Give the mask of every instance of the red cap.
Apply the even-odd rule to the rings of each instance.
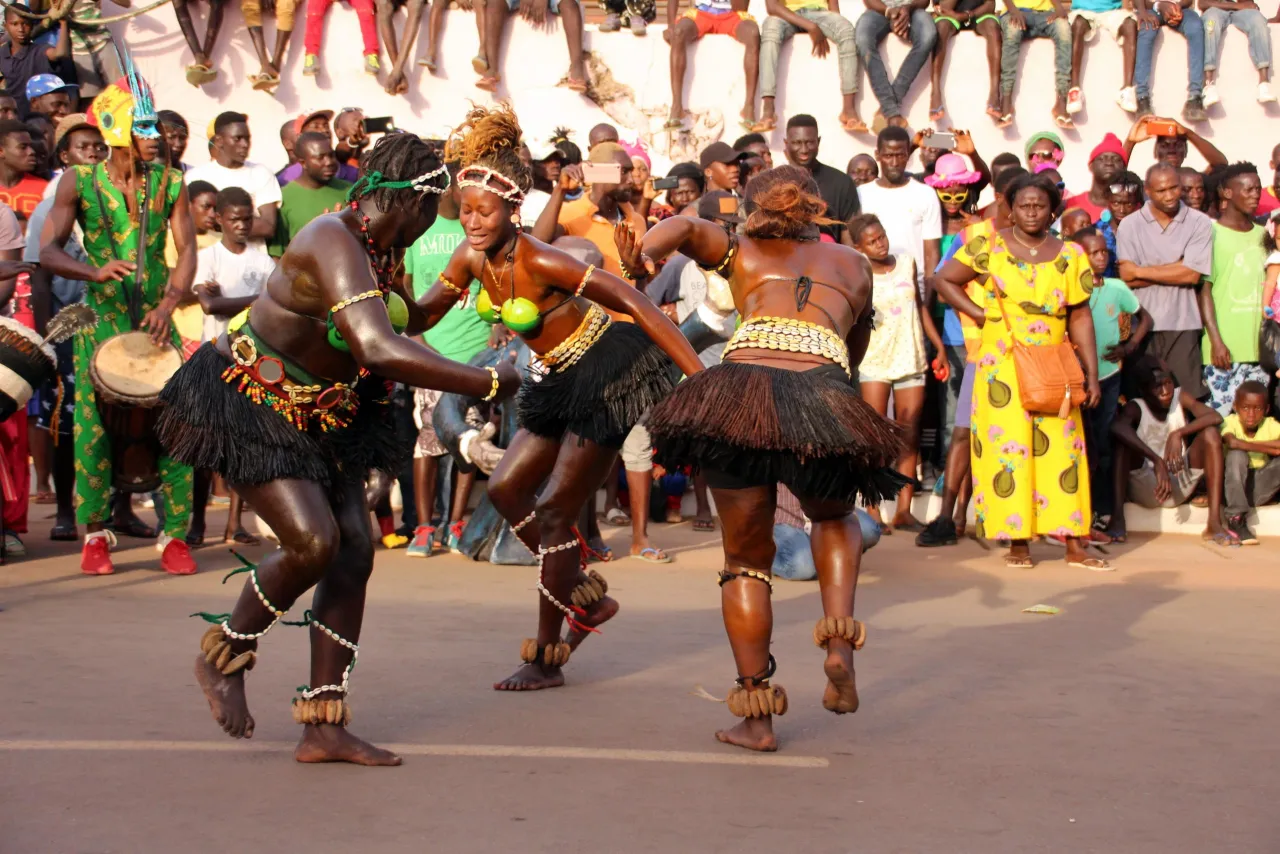
[[[315,118],[321,117],[329,121],[333,120],[334,112],[330,110],[320,110],[302,114],[294,121],[294,131],[295,135],[300,134],[304,126],[310,121]]]
[[[1122,141],[1113,133],[1108,132],[1103,139],[1090,153],[1089,160],[1091,162],[1103,153],[1112,153],[1118,155],[1127,166],[1128,162],[1128,157],[1125,151]]]

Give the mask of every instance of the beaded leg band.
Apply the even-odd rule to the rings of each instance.
[[[293,720],[299,724],[332,724],[346,727],[350,724],[352,717],[351,705],[344,699],[333,699],[327,700],[295,698],[292,706]]]
[[[231,676],[239,672],[251,670],[256,662],[256,652],[248,650],[235,655],[224,632],[225,624],[210,626],[201,639],[201,650],[204,654],[207,662],[217,668],[222,675]]]
[[[317,696],[323,693],[335,692],[347,697],[350,692],[349,680],[358,660],[358,644],[344,638],[315,618],[311,610],[306,610],[302,621],[295,624],[301,626],[314,626],[339,645],[351,650],[352,658],[343,672],[341,684],[328,684],[313,688],[304,685],[299,688],[300,696],[293,700],[294,705],[314,701]],[[319,721],[331,723],[334,721]]]
[[[721,587],[737,578],[746,578],[763,582],[767,584],[772,592],[774,586],[772,578],[769,574],[755,570],[742,568],[734,570],[725,569],[718,573],[719,580],[717,584]]]
[[[214,624],[201,638],[201,648],[208,662],[215,665],[225,675],[231,675],[238,671],[252,669],[257,655],[251,650],[232,657],[228,640],[256,641],[269,632],[285,616],[286,611],[276,607],[263,593],[257,575],[257,565],[248,560],[238,553],[232,552],[244,566],[228,573],[223,580],[224,585],[232,576],[242,573],[249,573],[252,586],[262,606],[273,615],[274,619],[266,628],[256,633],[237,633],[229,627],[230,613],[214,614],[203,612],[192,614]]]
[[[540,546],[537,554],[539,569],[537,591],[564,614],[570,629],[581,632],[599,633],[599,630],[584,624],[578,619],[586,614],[584,607],[577,603],[566,605],[556,599],[544,585],[543,578],[546,556],[582,546],[578,538],[558,545],[549,547]],[[599,579],[602,595],[606,585],[600,584],[604,580],[597,573],[591,573],[594,577],[575,588],[574,594],[590,584],[593,594],[596,586],[591,583]]]
[[[864,645],[867,633],[865,625],[860,621],[848,616],[839,617],[824,617],[819,619],[815,626],[813,635],[815,644],[823,649],[827,648],[829,639],[840,638],[849,641],[854,650],[860,650]]]
[[[522,641],[520,656],[523,663],[538,664],[547,668],[564,666],[568,661],[571,654],[571,648],[567,643],[559,642],[542,646],[537,644],[536,639],[528,638]]]
[[[536,511],[532,511],[519,522],[511,527],[513,534],[518,534],[520,530],[521,530],[533,521],[536,517]]]

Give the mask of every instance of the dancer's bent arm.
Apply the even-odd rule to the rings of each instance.
[[[414,335],[433,328],[459,301],[468,291],[475,278],[471,258],[473,250],[464,240],[455,250],[441,276],[444,281],[438,279],[419,300],[411,303],[411,319],[405,334]]]
[[[386,307],[380,299],[361,299],[334,313],[333,322],[359,364],[378,376],[413,387],[433,389],[485,399],[493,399],[493,375],[486,369],[475,368],[441,356],[417,341],[397,334],[391,324]],[[332,264],[321,279],[321,291],[332,306],[377,288],[371,275],[364,254],[354,252],[335,252]],[[503,398],[514,393],[520,382],[519,375],[507,361],[497,367],[499,386],[496,397]]]
[[[660,222],[646,233],[641,240],[636,241],[639,258],[647,257],[653,260],[662,260],[677,251],[704,267],[716,265],[723,261],[729,250],[729,236],[724,228],[710,221],[683,216],[675,216]],[[625,238],[621,230],[630,228],[622,223],[615,234],[621,251]],[[627,254],[623,251],[624,267],[627,263]]]
[[[638,290],[612,274],[596,268],[587,279],[581,295],[607,309],[629,315],[657,346],[669,355],[686,376],[691,376],[704,368],[697,354],[682,333],[654,303]],[[534,253],[527,264],[536,279],[571,294],[577,291],[587,271],[587,266],[572,256],[554,249]]]

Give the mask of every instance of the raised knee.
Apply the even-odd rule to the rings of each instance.
[[[577,514],[576,509],[568,507],[564,501],[555,494],[541,496],[535,505],[539,527],[545,532],[567,529],[574,525],[577,520]]]
[[[509,512],[516,512],[518,508],[520,491],[512,481],[510,477],[500,476],[489,481],[487,489],[487,494],[490,501],[500,514],[507,516]]]
[[[339,535],[335,524],[313,526],[294,537],[282,539],[281,546],[286,560],[295,568],[319,571],[333,562],[339,547]]]

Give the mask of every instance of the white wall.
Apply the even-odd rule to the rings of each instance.
[[[169,6],[131,20],[123,31],[162,108],[176,109],[190,120],[193,132],[187,160],[198,164],[207,156],[201,144],[204,127],[218,113],[229,108],[250,114],[256,139],[252,158],[278,168],[284,157],[276,137],[281,122],[307,109],[360,106],[371,116],[391,114],[406,129],[433,136],[459,121],[471,102],[487,103],[491,96],[474,88],[470,61],[478,45],[473,16],[455,9],[446,14],[442,77],[414,65],[409,75],[413,90],[408,97],[389,97],[363,70],[356,16],[347,5],[331,7],[324,53],[325,73],[316,79],[301,76],[303,9],[277,97],[251,90],[244,80],[259,68],[237,7],[228,10],[215,60],[221,78],[198,91],[184,81],[184,67],[192,60]],[[982,40],[964,33],[954,44],[946,76],[947,104],[954,127],[969,128],[986,159],[1008,149],[1022,153],[1020,140],[1041,129],[1051,129],[1053,59],[1051,42],[1037,39],[1024,48],[1017,99],[1018,123],[1003,132],[995,129],[985,113],[987,73]],[[500,96],[513,102],[527,130],[545,134],[557,123],[575,127],[582,147],[591,124],[610,119],[597,105],[557,84],[568,67],[562,31],[537,32],[518,18],[510,24]],[[660,127],[670,101],[669,50],[656,26],[645,39],[587,30],[587,47],[605,61],[616,79],[633,90],[635,103],[615,102],[612,110],[663,152],[670,143]],[[1214,109],[1212,122],[1197,129],[1233,159],[1252,159],[1270,177],[1266,166],[1272,146],[1280,141],[1274,106],[1267,110],[1253,102],[1256,75],[1248,59],[1244,35],[1232,29],[1226,37],[1221,88],[1224,103]],[[811,57],[805,37],[782,53],[778,105],[781,117],[804,111],[817,116],[823,135],[821,160],[842,168],[852,154],[870,149],[871,138],[845,135],[835,120],[840,104],[834,45],[825,61]],[[743,100],[742,48],[729,37],[707,37],[691,51],[686,104],[700,116],[693,148],[719,135],[730,142],[742,132],[735,121]],[[1105,33],[1086,51],[1085,88],[1088,104],[1076,131],[1060,132],[1069,149],[1062,170],[1071,190],[1087,185],[1086,154],[1109,129],[1123,138],[1131,122],[1113,101],[1120,79],[1120,50]],[[1177,115],[1185,96],[1186,54],[1182,38],[1165,31],[1158,46],[1153,100],[1157,114]],[[908,97],[913,128],[927,123],[927,67]],[[869,124],[877,106],[864,74],[860,74],[859,110]],[[906,47],[891,36],[886,42],[892,68],[900,61]],[[1148,143],[1131,164],[1139,171],[1151,162],[1151,148]],[[862,7],[846,2],[845,13],[855,20]],[[781,129],[771,138],[780,163]],[[753,13],[763,18],[763,0],[753,0]],[[424,54],[425,22],[417,53]],[[268,19],[267,43],[274,39]],[[203,15],[207,5],[193,5]]]

